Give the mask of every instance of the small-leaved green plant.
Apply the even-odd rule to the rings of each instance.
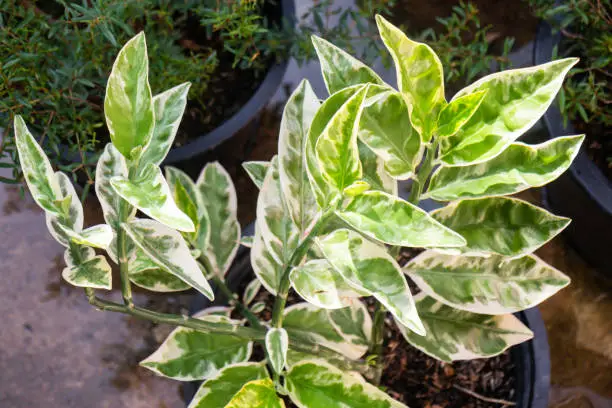
[[[449,361],[491,357],[533,336],[513,313],[536,305],[570,283],[567,277],[532,253],[562,231],[570,221],[509,195],[551,182],[569,167],[584,137],[566,136],[535,146],[515,141],[536,122],[552,102],[575,59],[560,60],[534,67],[491,74],[460,91],[450,102],[445,99],[443,73],[439,59],[429,46],[409,40],[400,30],[378,16],[379,32],[397,68],[397,89],[383,82],[368,66],[321,38],[313,37],[330,97],[321,102],[306,80],[299,85],[286,104],[280,130],[278,154],[268,162],[250,162],[243,165],[259,188],[255,234],[242,242],[251,248],[251,264],[256,276],[239,297],[228,289],[225,277],[241,241],[241,229],[236,217],[237,197],[231,178],[218,163],[207,164],[195,182],[179,169],[167,168],[165,178],[159,166],[171,145],[185,107],[188,83],[153,96],[147,81],[148,63],[144,34],[137,35],[121,49],[111,72],[104,104],[106,120],[112,140],[97,163],[96,191],[107,223],[83,230],[83,209],[66,175],[54,172],[20,116],[15,121],[17,146],[31,195],[45,211],[50,232],[66,249],[64,279],[83,288],[94,307],[178,326],[158,349],[140,364],[159,374],[182,381],[204,380],[189,407],[283,407],[287,398],[300,407],[404,407],[376,386],[381,376],[385,317],[390,315],[408,343],[437,359]],[[212,300],[210,280],[229,297],[229,308],[208,308],[192,316],[162,314],[133,304],[131,284],[158,292],[182,291],[192,287]],[[111,268],[105,256],[95,254],[92,248],[102,248],[119,267],[124,304],[101,299],[95,291],[111,288]],[[262,303],[252,304],[262,285],[275,299],[270,321],[261,318]],[[424,248],[420,254],[402,266],[395,258],[400,247]],[[398,197],[398,180],[413,180],[409,200]],[[417,206],[426,196],[443,204],[430,214]],[[251,361],[254,342],[266,349],[265,361]],[[285,307],[289,291],[293,288],[305,301]],[[373,318],[362,299],[366,296],[376,305]],[[421,289],[412,296],[407,276]],[[151,218],[137,218],[138,209]]]

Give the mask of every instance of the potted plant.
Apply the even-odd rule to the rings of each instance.
[[[609,33],[612,22],[610,11],[612,4],[609,0],[600,2],[582,1],[571,1],[562,4],[550,1],[529,0],[538,15],[544,19],[539,28],[534,51],[534,60],[538,63],[554,59],[559,55],[572,53],[581,57],[580,63],[571,71],[558,100],[558,104],[551,107],[544,116],[543,121],[549,137],[559,133],[576,133],[576,129],[587,134],[587,143],[568,172],[545,189],[546,202],[550,208],[575,220],[567,231],[569,240],[585,259],[604,273],[610,272],[610,262],[607,256],[608,243],[612,238],[612,184],[610,180],[612,173],[612,114],[610,107],[612,92],[610,81],[612,57],[610,52],[612,39]]]
[[[570,221],[508,195],[552,181],[568,168],[584,137],[566,136],[533,147],[514,141],[545,112],[575,60],[571,59],[490,75],[461,90],[449,103],[445,100],[443,75],[438,57],[427,45],[412,41],[379,15],[377,21],[382,38],[397,66],[398,90],[384,83],[368,66],[321,38],[313,38],[331,97],[321,102],[305,80],[293,93],[284,110],[277,155],[269,161],[244,164],[260,190],[254,236],[243,243],[251,248],[250,263],[257,277],[237,296],[226,276],[240,244],[240,226],[236,218],[237,196],[231,179],[218,163],[208,163],[195,182],[178,169],[167,168],[165,178],[159,166],[178,127],[187,100],[181,85],[164,92],[157,105],[148,90],[148,62],[144,33],[138,34],[121,49],[110,75],[104,105],[111,140],[96,166],[96,189],[106,223],[83,229],[83,209],[66,174],[54,171],[20,116],[15,117],[15,137],[24,175],[35,201],[45,210],[50,234],[66,248],[63,279],[84,289],[90,303],[97,308],[178,326],[142,366],[162,375],[182,381],[205,380],[190,403],[190,407],[282,407],[289,403],[301,407],[359,406],[406,407],[404,391],[384,382],[388,334],[405,340],[394,347],[414,348],[444,362],[490,357],[532,338],[533,332],[511,313],[533,307],[568,284],[569,278],[532,254],[567,226]],[[230,299],[226,308],[206,308],[191,316],[160,313],[133,304],[132,283],[153,291],[170,292],[193,288],[211,300],[215,297],[209,280]],[[102,249],[119,268],[123,303],[102,299],[98,291],[112,288],[111,266],[104,254],[96,255],[93,248]],[[409,201],[397,197],[397,180],[414,179]],[[430,214],[416,206],[426,196],[446,204]],[[250,303],[263,286],[269,306]],[[407,261],[397,262],[402,248],[411,248]],[[471,390],[462,390],[469,395],[487,399]],[[413,296],[407,278],[419,293]]]
[[[0,87],[0,117],[7,136],[0,146],[1,165],[13,168],[13,177],[0,179],[4,182],[20,182],[21,177],[11,127],[16,113],[24,115],[41,141],[54,166],[74,176],[85,189],[85,193],[94,186],[95,164],[109,137],[103,124],[103,103],[107,77],[105,72],[122,44],[140,30],[147,32],[150,53],[157,55],[151,66],[152,77],[151,86],[154,93],[185,80],[190,81],[185,119],[165,162],[177,165],[230,137],[249,122],[269,100],[280,85],[286,66],[287,43],[279,40],[281,24],[289,25],[294,13],[293,0],[273,2],[263,0],[219,2],[208,0],[193,0],[177,2],[152,1],[58,2],[29,2],[17,0],[6,0],[0,12],[3,49],[1,56],[3,77]],[[241,92],[227,92],[237,88]]]

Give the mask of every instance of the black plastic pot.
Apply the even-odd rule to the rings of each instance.
[[[603,173],[589,158],[583,147],[568,171],[558,179],[545,187],[543,200],[545,205],[554,213],[570,217],[573,221],[564,232],[571,245],[578,251],[583,258],[602,273],[612,278],[612,263],[610,259],[610,251],[612,239],[612,184]],[[554,47],[558,46],[560,41],[560,34],[552,32],[551,27],[546,23],[541,23],[538,29],[534,50],[534,64],[540,64],[550,61]],[[572,135],[578,133],[571,124],[564,126],[561,113],[557,107],[552,105],[542,118],[549,138],[565,135]]]
[[[517,401],[516,408],[548,408],[548,396],[550,385],[550,360],[549,349],[545,326],[538,308],[533,308],[515,314],[518,318],[532,330],[534,334],[533,340],[518,345],[511,349],[511,357],[515,366]],[[229,273],[227,280],[231,289],[235,292],[240,286],[244,287],[247,282],[255,277],[250,264],[249,250],[242,246]],[[205,308],[215,305],[222,305],[226,303],[222,294],[215,290],[215,301],[211,302],[206,298],[199,294],[195,297],[190,310],[192,314]],[[201,382],[184,383],[183,390],[185,401],[191,401]]]

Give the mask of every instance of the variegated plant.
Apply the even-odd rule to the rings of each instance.
[[[120,52],[109,78],[104,109],[111,139],[97,165],[96,189],[106,224],[83,229],[83,209],[67,176],[54,170],[19,116],[15,122],[17,145],[26,180],[34,199],[45,211],[50,232],[66,249],[64,278],[73,285],[84,287],[92,306],[178,326],[156,352],[140,363],[158,374],[180,380],[205,380],[189,407],[283,407],[286,397],[299,407],[403,407],[378,388],[386,317],[390,315],[407,342],[433,357],[445,361],[490,357],[533,336],[513,313],[536,305],[570,283],[567,277],[532,254],[566,227],[570,221],[509,195],[551,182],[569,167],[584,137],[569,136],[531,147],[516,140],[535,123],[551,103],[575,59],[566,59],[531,68],[491,74],[462,90],[448,102],[445,97],[442,68],[437,56],[427,45],[411,41],[398,29],[378,16],[379,32],[397,68],[398,89],[387,84],[369,67],[323,39],[313,38],[330,96],[322,102],[304,80],[287,101],[281,123],[278,154],[268,162],[250,162],[243,165],[260,190],[254,236],[242,238],[242,244],[251,247],[251,264],[256,276],[239,298],[224,282],[242,237],[236,216],[237,199],[232,180],[218,162],[206,165],[196,182],[177,168],[166,168],[164,178],[160,166],[172,143],[185,107],[188,83],[153,96],[148,83],[148,60],[144,34],[136,35]],[[210,280],[230,299],[228,307],[208,308],[192,316],[167,315],[134,305],[130,285],[164,293],[194,288],[212,300]],[[120,270],[123,304],[100,299],[94,291],[111,288],[111,268],[105,255],[97,255],[92,248],[103,249]],[[253,302],[262,285],[275,298],[270,322],[259,317],[264,305]],[[403,266],[396,258],[402,246],[425,249]],[[417,206],[424,197],[443,203],[440,209],[428,213]],[[398,180],[413,180],[407,201],[398,195]],[[251,361],[254,342],[267,351],[265,361]],[[292,287],[305,301],[285,307]],[[417,296],[412,296],[407,276],[421,289]],[[363,299],[367,296],[375,307],[373,318]],[[137,218],[138,209],[151,218]]]

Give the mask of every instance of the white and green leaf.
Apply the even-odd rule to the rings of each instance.
[[[436,200],[445,201],[460,199],[477,198],[513,194],[534,187],[540,187],[556,179],[568,168],[576,156],[584,139],[583,135],[556,138],[538,145],[528,145],[521,143],[514,143],[496,157],[483,163],[474,165],[455,167],[442,166],[433,174],[425,197],[430,197]]]
[[[426,336],[417,336],[398,323],[400,330],[407,341],[412,345],[427,354],[441,361],[450,362],[491,357],[500,354],[512,346],[531,339],[533,334],[520,320],[511,314],[506,314],[493,316],[458,310],[443,304],[422,293],[416,296],[418,310],[427,331]]]
[[[327,89],[330,95],[345,88],[355,85],[370,83],[384,85],[383,80],[369,67],[342,49],[315,35],[314,34],[311,38],[319,60],[324,81]]]
[[[270,165],[270,161],[250,161],[246,162],[242,162],[242,166],[257,188],[261,188],[266,173]]]
[[[239,392],[235,394],[225,408],[285,408],[285,405],[282,399],[277,395],[274,384],[271,379],[267,379],[253,380],[244,385]]]
[[[65,199],[70,198],[68,210],[61,215],[53,212],[45,212],[46,224],[49,231],[56,241],[64,246],[68,247],[70,242],[70,237],[63,231],[66,230],[78,232],[82,231],[84,222],[83,207],[72,183],[67,175],[61,172],[55,172],[55,176],[60,187],[61,196]],[[61,228],[58,224],[62,224]]]
[[[374,190],[383,191],[394,196],[398,194],[398,182],[386,172],[384,160],[378,156],[372,151],[362,142],[358,140],[359,157],[362,164],[363,175],[363,181],[369,184],[370,188]]]
[[[469,120],[480,106],[487,92],[487,89],[464,95],[453,100],[441,110],[437,119],[437,124],[435,132],[438,137],[448,137],[457,133]]]
[[[340,229],[322,239],[317,239],[317,244],[322,250],[329,263],[340,273],[347,283],[357,290],[367,292],[373,296],[404,324],[417,333],[424,334],[424,329],[416,310],[410,290],[397,262],[387,251],[385,247],[365,239],[357,233],[347,229]]]
[[[155,352],[139,364],[160,375],[183,381],[190,381],[206,379],[215,376],[221,370],[236,363],[246,362],[250,357],[252,350],[252,343],[247,340],[226,334],[198,331],[191,329],[180,327],[175,329]],[[216,320],[221,319],[226,322],[239,323],[220,316],[204,316],[200,319],[206,320],[212,318]]]
[[[131,282],[140,287],[155,292],[172,292],[183,291],[191,288],[191,286],[166,270],[157,263],[152,260],[148,255],[137,246],[133,246],[131,252],[131,256],[128,262],[129,278]]]
[[[408,107],[401,94],[391,88],[379,86],[370,86],[359,125],[359,139],[383,160],[386,171],[393,177],[397,179],[407,179],[412,175],[422,156],[422,148],[420,136],[412,126],[410,122]]]
[[[62,232],[64,236],[68,238],[74,243],[102,249],[108,249],[113,239],[113,232],[111,227],[106,224],[99,224],[77,232],[64,227],[62,224],[56,224],[58,230]]]
[[[62,270],[62,278],[72,285],[79,287],[112,290],[112,273],[111,268],[105,257],[100,255],[96,256],[92,248],[76,246],[74,244],[66,250],[65,256],[67,267]]]
[[[128,220],[134,217],[136,212],[136,208],[132,207],[120,196],[115,191],[111,184],[112,179],[118,177],[128,179],[128,169],[125,159],[117,149],[110,143],[105,146],[104,151],[98,161],[96,168],[95,189],[97,198],[100,203],[106,223],[110,225],[115,231],[119,230],[123,215],[122,211],[130,211],[125,216]]]
[[[200,197],[209,221],[209,244],[204,248],[200,248],[210,263],[215,274],[222,276],[228,271],[234,259],[240,244],[241,229],[237,217],[237,202],[236,191],[231,178],[225,169],[217,161],[206,165],[202,171],[196,183]]]
[[[296,363],[286,375],[286,387],[293,402],[299,407],[318,408],[342,408],[351,407],[384,408],[407,408],[405,405],[395,400],[375,386],[368,383],[360,376],[356,374],[345,372],[321,360],[308,360]]]
[[[219,371],[216,376],[210,378],[202,383],[189,405],[188,408],[225,408],[234,396],[241,390],[243,386],[251,381],[269,378],[269,376],[264,363],[257,363],[248,362],[244,363],[237,363],[226,367]]]
[[[459,247],[465,245],[465,240],[458,234],[440,223],[416,206],[398,197],[379,191],[369,191],[353,198],[343,209],[335,211],[338,217],[360,232],[369,237],[388,244],[412,247]]]
[[[561,86],[567,73],[577,62],[577,58],[567,58],[532,67],[504,71],[486,76],[463,89],[454,97],[454,99],[486,89],[487,92],[480,106],[465,125],[453,136],[441,139],[440,150],[440,160],[447,165],[460,166],[481,163],[493,158],[502,152],[513,142],[536,123],[552,103]]]
[[[58,214],[62,212],[58,202],[63,198],[59,180],[55,175],[48,159],[43,150],[38,144],[28,129],[20,114],[14,117],[15,143],[18,151],[19,161],[26,182],[33,198],[40,207],[46,211]]]
[[[280,374],[284,369],[286,362],[289,343],[288,335],[285,329],[281,328],[276,328],[272,327],[266,333],[265,342],[265,346],[268,359],[274,371]]]
[[[367,347],[371,345],[372,321],[366,305],[358,299],[354,299],[349,306],[340,309],[328,310],[328,315],[332,324],[342,336],[353,344],[360,345]]]
[[[248,306],[255,298],[257,294],[260,290],[262,285],[259,279],[255,278],[247,285],[243,293],[243,303]]]
[[[180,233],[167,226],[155,221],[146,219],[138,219],[122,224],[123,228],[137,246],[154,262],[161,268],[182,280],[212,300],[214,296],[212,289],[200,269],[197,262],[191,255],[189,248]]]
[[[510,259],[497,255],[492,255],[488,257],[458,256],[437,253],[430,249],[419,255],[404,266],[403,270],[425,293],[439,301],[455,308],[475,313],[498,315],[512,313],[536,306],[569,284],[571,279],[534,255],[529,255],[514,259]]]
[[[569,218],[556,216],[539,207],[518,199],[505,197],[492,197],[473,200],[466,200],[454,202],[430,213],[435,219],[465,238],[467,245],[458,250],[468,254],[497,254],[514,257],[519,257],[534,251],[552,239],[570,224]]]
[[[111,179],[111,184],[116,193],[132,205],[154,219],[172,228],[187,232],[191,232],[195,231],[195,227],[188,215],[181,211],[173,199],[173,195],[159,167],[153,164],[148,164],[136,179],[132,180],[124,177],[115,177]]]
[[[316,201],[307,176],[305,153],[306,142],[309,128],[320,103],[316,95],[307,80],[303,80],[290,97],[285,106],[280,125],[278,148],[278,168],[281,188],[288,211],[295,224],[301,232],[306,231],[311,225],[318,213]]]
[[[399,90],[405,99],[409,109],[410,119],[413,126],[419,133],[423,142],[429,142],[439,112],[445,102],[444,89],[444,78],[442,65],[437,55],[428,45],[410,40],[403,32],[378,14],[376,20],[381,38],[390,53],[395,64]]]
[[[155,117],[151,90],[148,80],[148,60],[147,49],[144,32],[140,32],[125,44],[118,54],[107,83],[104,105],[104,112],[112,143],[122,155],[128,159],[133,159],[132,152],[135,148],[144,148],[152,137],[155,124]]]

